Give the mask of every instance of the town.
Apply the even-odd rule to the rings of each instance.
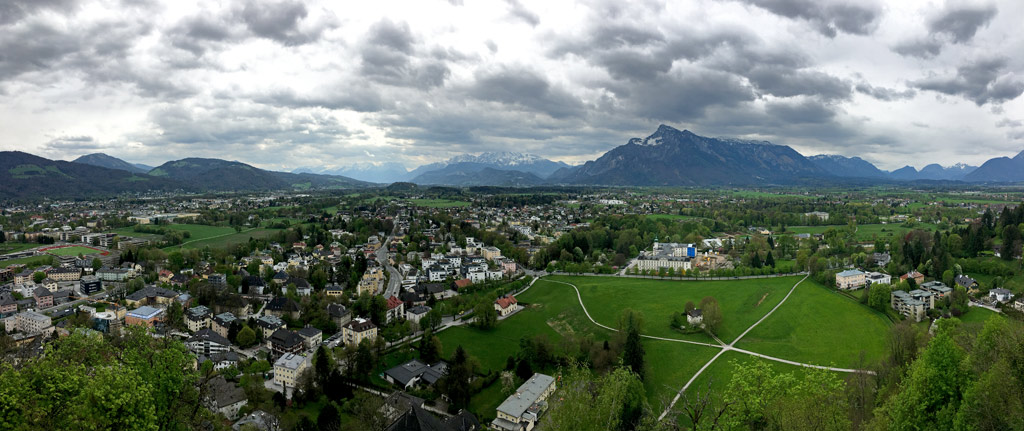
[[[1022,208],[1006,193],[873,192],[630,191],[557,189],[529,194],[409,187],[379,192],[182,196],[4,206],[2,214],[0,313],[5,331],[0,346],[6,356],[27,362],[64,338],[145,335],[154,340],[177,340],[187,349],[209,423],[236,429],[300,429],[315,419],[345,429],[411,430],[428,422],[437,430],[529,430],[559,411],[551,402],[572,362],[597,371],[613,367],[617,356],[645,379],[642,395],[658,414],[679,414],[682,404],[656,405],[687,382],[664,368],[683,352],[660,352],[655,340],[631,341],[628,333],[674,338],[699,346],[698,359],[715,347],[732,349],[767,300],[785,314],[785,290],[814,289],[811,301],[835,301],[847,323],[865,328],[843,351],[791,354],[765,348],[756,356],[844,373],[858,354],[879,360],[891,324],[933,333],[941,321],[983,322],[990,316],[1021,320],[1023,277],[1020,266]],[[622,326],[619,312],[642,314],[645,327]],[[629,352],[637,342],[649,357],[636,359]],[[751,336],[768,341],[774,335],[755,332]],[[566,285],[580,292],[564,297]],[[728,379],[727,367],[714,370]],[[647,297],[662,305],[641,304]]]

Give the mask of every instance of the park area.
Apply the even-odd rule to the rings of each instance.
[[[88,246],[70,245],[65,246],[57,246],[42,248],[39,250],[52,255],[61,256],[72,256],[98,254],[106,256],[110,252],[100,249]]]
[[[786,360],[821,366],[856,367],[862,354],[866,362],[878,360],[883,354],[890,324],[887,318],[863,305],[800,276],[722,281],[670,281],[613,277],[547,276],[516,298],[525,309],[487,330],[464,326],[453,327],[439,333],[444,357],[450,357],[459,344],[479,362],[481,375],[504,370],[509,357],[517,358],[520,353],[520,340],[542,335],[558,348],[571,351],[580,339],[588,338],[599,344],[618,335],[600,325],[615,328],[623,309],[633,309],[642,313],[646,372],[644,387],[651,407],[661,412],[684,385],[724,347],[705,333],[683,333],[670,325],[673,313],[681,312],[688,301],[698,304],[706,296],[715,297],[724,316],[717,336],[728,345],[780,303],[793,288],[792,294],[778,309],[735,344],[737,348]],[[687,391],[711,385],[720,390],[729,382],[735,364],[748,364],[754,361],[766,361],[776,370],[802,372],[806,369],[796,365],[761,359],[736,351],[726,351],[706,368]],[[489,421],[495,414],[494,408],[507,396],[497,382],[474,394],[469,409],[483,420]],[[535,371],[558,374],[558,369],[552,368]]]
[[[261,228],[254,228],[237,231],[232,227],[224,226],[215,226],[188,224],[169,224],[171,225],[148,226],[154,228],[182,232],[188,232],[189,236],[179,245],[170,246],[164,249],[186,248],[191,249],[201,249],[206,247],[215,248],[226,248],[247,242],[250,238],[261,239],[266,238],[279,231],[279,229]],[[136,232],[133,227],[126,227],[112,231],[118,235],[153,240],[160,239],[163,235],[155,233]]]

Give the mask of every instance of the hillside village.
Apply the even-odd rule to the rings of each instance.
[[[1014,313],[1024,311],[1020,284],[1002,276],[983,282],[969,275],[1011,274],[1000,267],[941,256],[947,246],[965,247],[967,242],[917,230],[917,225],[982,230],[1020,215],[1020,207],[917,201],[903,197],[858,198],[856,207],[849,196],[814,196],[815,206],[792,202],[790,214],[756,220],[721,212],[722,202],[707,196],[640,195],[619,193],[512,196],[481,194],[467,200],[409,195],[367,203],[364,196],[274,195],[216,198],[179,198],[167,201],[105,202],[57,202],[35,207],[14,205],[3,208],[5,254],[0,257],[0,313],[5,329],[3,351],[23,358],[41,354],[53,339],[92,334],[111,337],[131,327],[143,327],[151,337],[180,340],[191,353],[195,369],[210,369],[217,377],[206,382],[203,405],[232,425],[258,424],[257,429],[291,428],[302,414],[288,410],[330,390],[326,383],[382,394],[390,429],[409,429],[416,420],[437,423],[435,430],[528,429],[542,419],[557,385],[550,374],[523,372],[514,381],[522,385],[511,397],[485,413],[487,420],[468,410],[445,377],[460,372],[478,381],[464,356],[458,364],[429,345],[436,335],[456,326],[492,327],[528,307],[515,297],[545,274],[598,274],[627,278],[711,280],[806,274],[892,318],[921,322],[962,315],[974,307]],[[998,261],[1006,252],[1019,262],[1020,241],[1003,232],[1008,248],[983,237],[977,251]],[[776,197],[729,197],[729,206],[756,208]],[[901,236],[859,237],[858,225],[884,232],[899,229]],[[929,241],[933,257],[909,256],[920,241]],[[703,327],[701,309],[687,309],[687,324]],[[417,357],[397,362],[409,348],[422,352]],[[946,258],[946,267],[934,267],[936,258]],[[894,208],[888,214],[871,209]]]

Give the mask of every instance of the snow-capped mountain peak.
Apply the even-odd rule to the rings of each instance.
[[[534,163],[545,159],[537,155],[514,152],[486,152],[479,155],[465,154],[459,155],[451,158],[446,161],[447,164],[464,163],[475,163],[504,166],[515,166],[523,164]]]

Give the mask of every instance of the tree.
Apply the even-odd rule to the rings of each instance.
[[[524,380],[528,380],[533,376],[534,372],[528,360],[520,360],[516,368],[516,374],[520,379]]]
[[[626,340],[623,349],[623,363],[642,381],[645,376],[645,352],[638,329],[631,325],[627,330]]]
[[[103,262],[98,258],[94,258],[92,261],[91,266],[94,270],[98,270],[102,268],[103,266]]]
[[[497,324],[497,313],[491,301],[484,299],[474,307],[474,325],[482,329],[491,329]]]
[[[770,251],[769,250],[766,257],[764,266],[769,267],[775,267],[775,260],[772,252]]]
[[[359,390],[355,397],[349,405],[350,412],[359,426],[354,429],[373,431],[382,431],[386,430],[390,422],[384,411],[384,399],[377,396]]]
[[[439,338],[428,331],[421,338],[419,348],[420,359],[425,363],[432,364],[441,359],[442,351],[442,344]]]
[[[684,306],[684,312],[688,312],[692,310],[696,309],[696,308],[695,304],[691,301],[687,301],[685,305]]]
[[[431,309],[421,318],[419,323],[421,328],[425,331],[434,331],[441,325],[442,319],[441,313],[436,309]]]
[[[472,377],[472,371],[468,355],[460,344],[456,349],[451,360],[448,372],[443,379],[441,387],[443,392],[447,394],[453,407],[457,408],[464,408],[468,405],[471,394],[469,387],[470,380]]]
[[[33,282],[37,284],[42,282],[43,280],[47,278],[47,274],[46,273],[41,271],[38,271],[33,274]]]
[[[706,330],[714,334],[716,333],[722,323],[723,317],[720,307],[716,299],[712,297],[704,297],[701,301],[702,322]]]
[[[237,342],[241,347],[246,348],[250,347],[254,345],[259,341],[257,335],[253,329],[246,324],[238,333],[236,339]]]
[[[182,305],[177,301],[173,301],[167,308],[167,317],[166,324],[171,327],[181,329],[185,327],[184,318],[184,311]]]
[[[637,376],[624,367],[619,367],[604,375],[593,375],[591,371],[577,364],[572,364],[563,374],[563,378],[559,385],[560,389],[559,396],[549,400],[551,407],[545,419],[545,428],[554,431],[596,430],[612,431],[648,428],[655,420],[649,406],[646,402],[643,386]]]
[[[317,420],[317,429],[320,431],[336,431],[340,429],[340,422],[341,418],[337,409],[333,403],[328,402],[320,412],[319,412]]]
[[[891,302],[891,288],[889,285],[877,284],[873,284],[868,287],[868,305],[873,308],[884,313],[890,306]]]
[[[0,243],[2,243],[6,242],[6,237],[5,233],[1,230],[0,231]]]

